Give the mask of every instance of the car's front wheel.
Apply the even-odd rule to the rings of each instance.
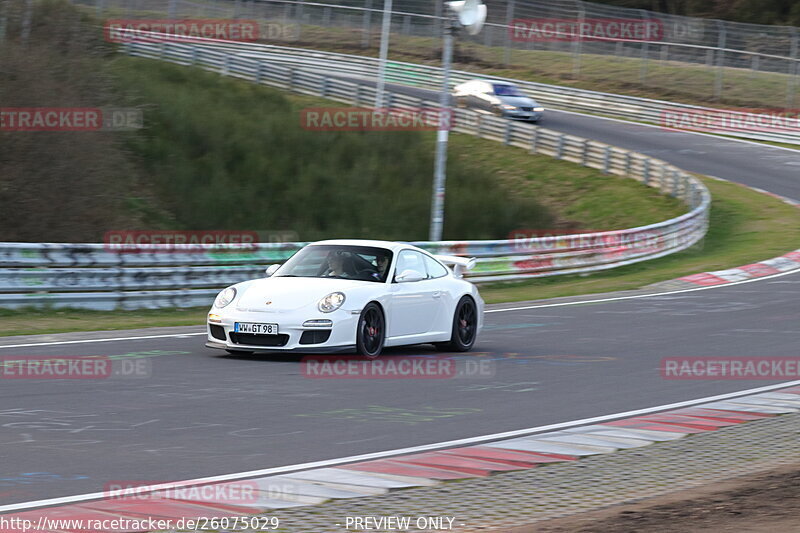
[[[357,350],[359,354],[369,358],[376,358],[381,354],[385,339],[385,321],[383,313],[380,307],[374,303],[369,303],[362,311],[358,322],[356,344]]]
[[[469,296],[463,296],[456,306],[454,314],[450,341],[445,343],[437,343],[436,347],[443,350],[462,352],[468,351],[473,347],[477,337],[478,321],[478,314],[476,305],[473,299]]]

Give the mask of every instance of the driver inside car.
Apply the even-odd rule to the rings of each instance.
[[[330,277],[343,277],[348,278],[353,276],[349,273],[348,273],[345,267],[345,259],[344,254],[337,252],[332,252],[327,259],[328,268],[324,275]]]

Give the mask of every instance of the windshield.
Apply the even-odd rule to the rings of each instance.
[[[494,87],[495,94],[499,96],[516,96],[521,97],[526,96],[521,93],[517,87],[513,85],[503,84],[495,84]]]
[[[304,248],[291,257],[276,273],[273,277],[317,277],[359,280],[377,282],[385,282],[387,276],[392,257],[392,252],[386,249],[374,247],[360,246],[328,245],[312,245]]]

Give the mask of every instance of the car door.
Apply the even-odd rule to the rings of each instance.
[[[390,291],[391,297],[390,321],[388,331],[389,337],[400,337],[426,334],[435,326],[440,312],[442,291],[437,288],[438,282],[434,279],[428,279],[423,254],[412,250],[402,250],[397,257],[393,280]],[[400,282],[396,281],[398,276],[409,269],[422,274],[423,279],[416,281]]]

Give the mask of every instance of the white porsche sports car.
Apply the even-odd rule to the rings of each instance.
[[[440,348],[455,351],[466,351],[472,348],[482,327],[484,303],[475,285],[461,278],[463,272],[474,265],[475,259],[446,256],[435,256],[409,244],[364,240],[331,240],[310,244],[300,250],[282,265],[272,265],[266,270],[267,277],[238,283],[219,293],[208,315],[207,347],[223,349],[234,354],[261,352],[294,351],[316,353],[355,351],[367,357],[377,357],[385,346],[432,343]]]

